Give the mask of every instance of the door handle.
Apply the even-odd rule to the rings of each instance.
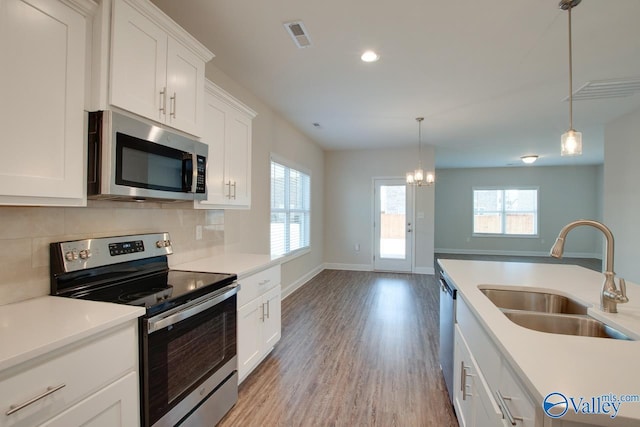
[[[176,118],[176,100],[177,96],[176,92],[174,92],[172,97],[170,97],[171,102],[171,106],[172,108],[170,114],[171,117]]]

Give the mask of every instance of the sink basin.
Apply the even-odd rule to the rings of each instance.
[[[573,314],[587,315],[587,306],[565,296],[549,293],[525,290],[513,290],[490,288],[479,289],[483,293],[499,308],[513,310],[521,310],[548,313]]]
[[[545,313],[507,310],[502,310],[505,315],[513,322],[523,327],[538,331],[556,334],[572,335],[628,340],[632,340],[621,332],[595,319],[588,316],[572,315],[562,315]]]

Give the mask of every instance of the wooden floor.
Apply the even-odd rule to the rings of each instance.
[[[223,427],[286,426],[395,426],[410,427],[432,426],[445,427],[458,425],[447,396],[438,360],[439,332],[439,288],[434,276],[405,274],[325,270],[282,302],[282,338],[270,355],[240,386],[238,403],[219,424]]]

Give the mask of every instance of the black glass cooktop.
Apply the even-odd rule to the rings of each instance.
[[[233,274],[197,272],[174,270],[168,270],[141,277],[137,277],[118,283],[112,283],[105,287],[76,292],[72,297],[91,300],[141,306],[147,308],[147,315],[155,314],[170,309],[175,306],[198,298],[206,294],[214,293],[235,281],[237,276]]]

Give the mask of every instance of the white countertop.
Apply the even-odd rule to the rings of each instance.
[[[272,266],[280,264],[283,259],[277,258],[272,259],[270,255],[262,254],[226,253],[176,265],[172,265],[171,269],[180,270],[235,274],[241,279]]]
[[[145,309],[140,307],[51,296],[45,296],[0,306],[0,371],[7,369],[26,361],[136,318],[145,314]]]
[[[456,286],[459,293],[479,320],[534,399],[539,403],[551,392],[559,392],[569,396],[590,398],[603,395],[640,394],[640,341],[628,341],[544,333],[524,328],[512,322],[478,289],[478,285],[526,286],[540,290],[548,290],[569,296],[589,305],[588,314],[614,327],[634,339],[640,339],[640,286],[627,282],[628,304],[618,304],[618,314],[603,313],[599,308],[599,297],[604,278],[603,274],[577,266],[568,265],[453,260],[443,259],[438,261]],[[640,403],[623,403],[615,420],[606,416],[576,415],[570,409],[562,419],[600,425],[623,426],[640,425]]]

